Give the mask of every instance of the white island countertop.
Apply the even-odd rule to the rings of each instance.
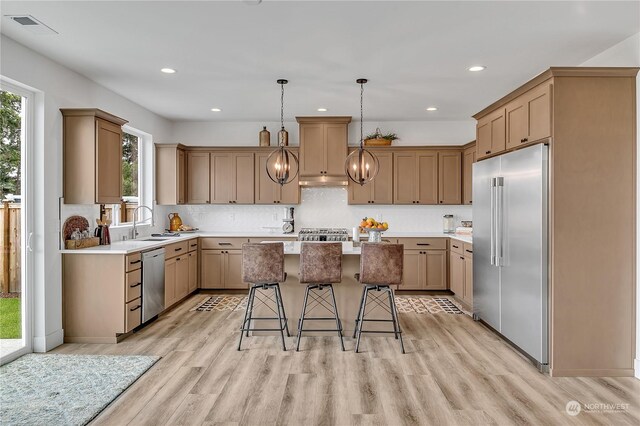
[[[63,254],[118,254],[120,255],[149,250],[162,247],[172,243],[179,242],[201,237],[236,238],[267,238],[272,239],[285,238],[289,239],[298,237],[297,233],[288,234],[256,231],[199,231],[191,233],[182,233],[176,237],[142,237],[136,240],[116,241],[109,245],[98,246],[84,249],[72,250],[63,249],[59,251]],[[440,232],[417,232],[387,232],[383,233],[383,238],[452,238],[463,242],[472,243],[472,235],[447,234]],[[360,254],[360,248],[351,246],[352,252],[348,253],[343,245],[343,254]],[[287,253],[288,254],[299,254],[299,246],[297,246],[297,252]],[[291,249],[295,251],[296,247]]]

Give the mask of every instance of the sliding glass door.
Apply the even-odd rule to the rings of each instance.
[[[32,350],[32,334],[31,329],[32,309],[30,301],[31,259],[32,221],[29,185],[32,183],[30,177],[33,171],[30,166],[32,139],[33,93],[0,79],[0,120],[2,128],[2,139],[0,143],[0,329],[0,363],[4,363]]]

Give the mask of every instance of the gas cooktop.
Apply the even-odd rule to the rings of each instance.
[[[348,241],[349,233],[347,229],[343,228],[302,228],[298,233],[298,241]]]

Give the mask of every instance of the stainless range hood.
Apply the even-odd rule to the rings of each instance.
[[[340,187],[348,185],[348,178],[345,176],[308,176],[304,177],[299,177],[299,186],[304,187]]]

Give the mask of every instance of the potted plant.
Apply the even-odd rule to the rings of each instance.
[[[383,134],[378,127],[375,132],[368,135],[364,138],[364,144],[367,146],[388,146],[393,143],[391,142],[400,138],[396,134],[391,132]]]

